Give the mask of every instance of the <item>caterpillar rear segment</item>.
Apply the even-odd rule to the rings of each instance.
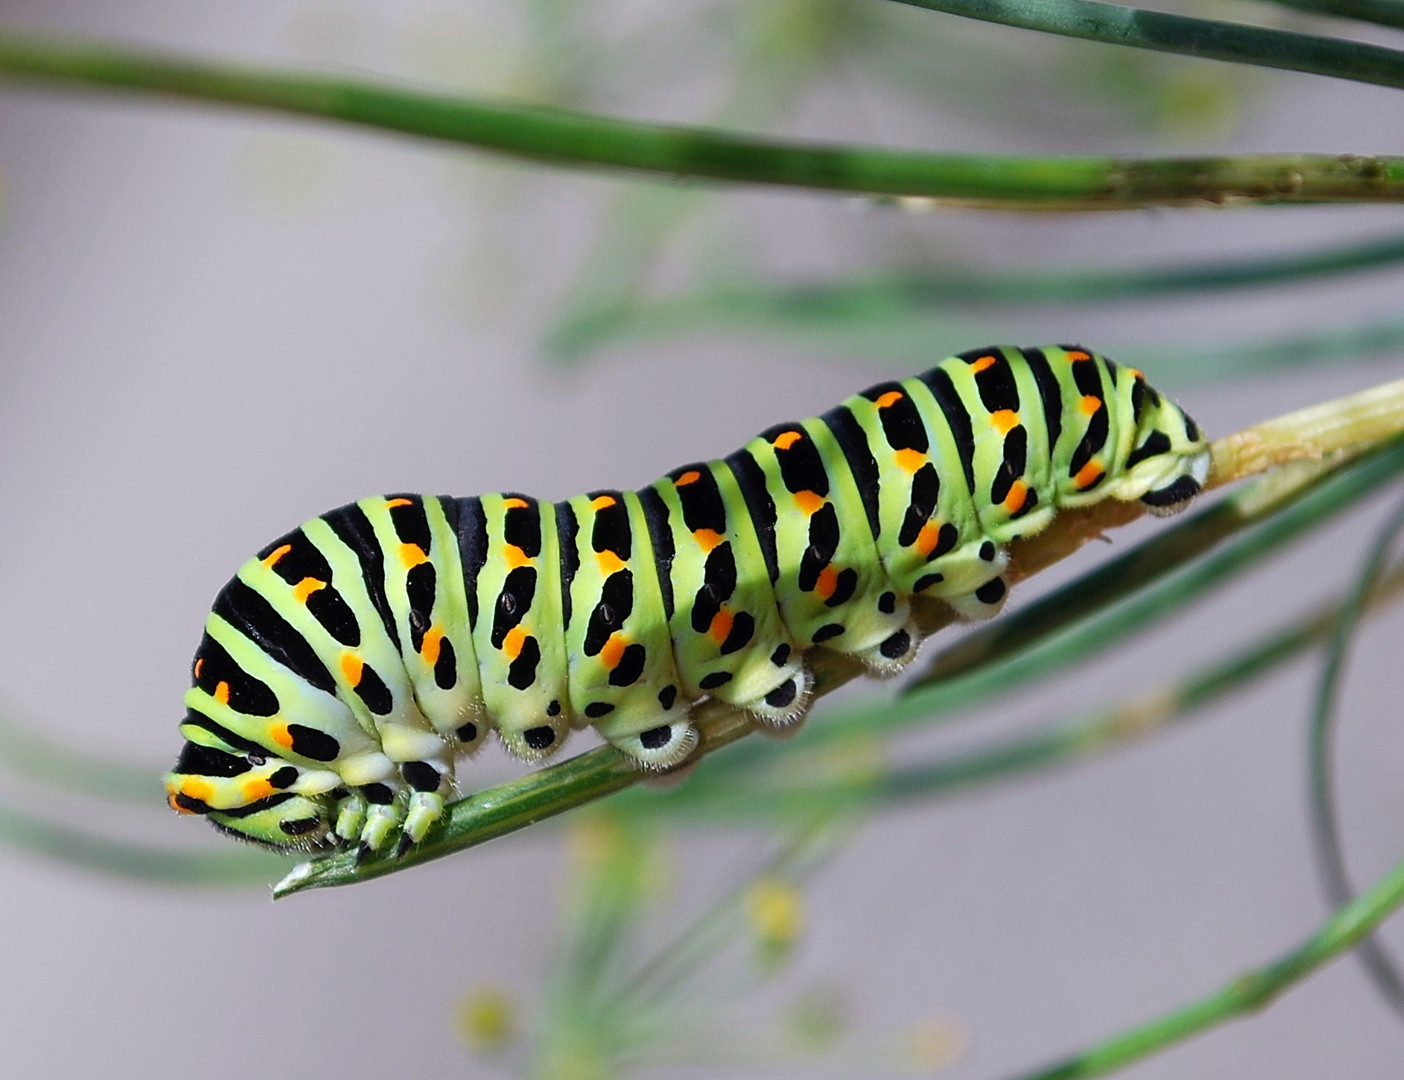
[[[1158,513],[1173,512],[1198,493],[1209,471],[1207,446],[1195,423],[1132,370],[1071,345],[1038,349],[988,348],[948,359],[923,375],[873,386],[820,417],[774,426],[725,459],[682,466],[638,493],[604,489],[554,504],[511,493],[465,498],[407,495],[369,498],[310,520],[252,558],[217,597],[195,659],[182,734],[187,742],[167,782],[170,804],[246,840],[311,850],[352,843],[367,851],[418,843],[441,817],[455,789],[455,762],[478,749],[492,729],[513,755],[535,762],[555,752],[571,730],[590,726],[644,768],[669,769],[687,759],[698,741],[690,710],[702,698],[719,698],[776,727],[802,720],[813,688],[805,654],[816,645],[857,657],[876,676],[899,673],[921,644],[909,602],[917,593],[944,600],[965,618],[988,618],[1004,603],[1008,542],[1044,529],[1058,510],[1108,499],[1141,500]]]

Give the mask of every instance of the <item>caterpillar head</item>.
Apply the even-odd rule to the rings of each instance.
[[[1176,404],[1149,386],[1139,372],[1135,372],[1131,398],[1137,425],[1121,482],[1122,498],[1139,498],[1155,514],[1165,516],[1179,512],[1202,490],[1210,470],[1210,454],[1207,441],[1198,425]]]
[[[335,809],[334,790],[342,781],[334,772],[303,769],[254,744],[237,747],[200,726],[185,724],[188,739],[172,771],[164,778],[170,807],[180,813],[205,815],[218,830],[260,845],[281,849],[318,850],[335,844],[332,829]]]

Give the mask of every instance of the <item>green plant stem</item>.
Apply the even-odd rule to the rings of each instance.
[[[1267,286],[1343,273],[1357,272],[1404,263],[1404,236],[1396,235],[1307,251],[1171,266],[984,272],[967,268],[957,272],[935,272],[767,290],[762,282],[751,283],[742,288],[720,288],[691,299],[655,302],[646,307],[722,307],[760,296],[759,304],[785,312],[828,316],[879,309],[888,314],[893,307],[982,304],[995,305],[1041,305],[1106,302],[1129,299],[1154,299],[1169,294]]]
[[[1268,675],[1328,638],[1341,623],[1343,603],[1316,612],[1255,640],[1224,659],[1186,677],[1105,707],[1028,732],[922,762],[889,767],[880,753],[881,741],[854,733],[831,752],[796,747],[787,757],[739,772],[721,765],[666,793],[624,793],[611,805],[656,820],[668,815],[736,822],[774,815],[795,816],[843,806],[873,807],[898,801],[951,795],[969,788],[1074,763],[1141,740],[1191,718],[1194,713]],[[1370,609],[1396,601],[1404,586],[1404,566],[1380,582],[1367,598]]]
[[[1396,352],[1404,347],[1404,318],[1393,316],[1311,329],[1285,336],[1241,342],[1141,346],[1124,353],[1126,360],[1161,371],[1173,372],[1173,377],[1186,381],[1204,381],[1220,378],[1244,378],[1258,373],[1307,366],[1323,367],[1333,363],[1364,360]]]
[[[143,766],[88,751],[45,738],[0,715],[0,764],[27,779],[63,791],[84,797],[151,806],[164,804],[159,768]]]
[[[631,786],[643,778],[619,752],[605,746],[450,804],[443,825],[400,857],[380,856],[358,863],[355,852],[337,852],[298,865],[274,889],[275,898],[311,888],[369,880],[494,839]],[[1304,474],[1321,466],[1305,460],[1330,455],[1336,461],[1391,442],[1404,430],[1404,383],[1392,383],[1265,422],[1215,442],[1212,476],[1223,482],[1286,462],[1302,462],[1232,497],[1250,516],[1256,501],[1268,505],[1301,485]],[[1020,544],[1014,555],[1012,576],[1017,577],[1061,559],[1114,522],[1129,520],[1136,512],[1102,503],[1085,513],[1065,513],[1044,533]],[[876,712],[870,709],[851,714],[850,723],[875,725],[875,715],[891,726],[909,723],[936,708],[934,694],[968,698],[1008,687],[1013,677],[1037,666],[1038,649],[1031,649],[994,685],[981,685],[985,670],[900,700]],[[1404,447],[1394,446],[1327,480],[1310,508],[1318,519],[1341,499],[1348,501],[1404,468]],[[748,714],[713,699],[698,705],[691,714],[701,733],[700,756],[750,735],[755,726]],[[817,650],[813,665],[818,697],[857,676],[862,669],[851,659]],[[1147,623],[1137,620],[1119,629],[1115,641]],[[1175,597],[1158,595],[1156,602],[1168,611],[1175,607]],[[1053,645],[1055,660],[1066,655],[1067,643]],[[937,616],[924,624],[927,633],[942,624]],[[1095,634],[1075,638],[1084,649]],[[1241,559],[1241,549],[1225,558]],[[1256,541],[1271,546],[1271,537]]]
[[[1358,944],[1404,902],[1404,860],[1368,891],[1335,912],[1310,938],[1269,964],[1243,973],[1217,991],[1053,1065],[1021,1075],[1017,1080],[1076,1080],[1104,1075],[1163,1050],[1229,1020],[1262,1010],[1289,988]]]
[[[936,655],[927,667],[905,690],[909,694],[1012,657],[1027,664],[1026,649],[1049,640],[1056,633],[1091,634],[1100,648],[1182,606],[1246,567],[1259,565],[1262,559],[1313,528],[1328,523],[1338,512],[1392,480],[1404,466],[1404,446],[1396,446],[1358,465],[1322,479],[1315,469],[1297,468],[1293,476],[1280,475],[1240,491],[1155,536],[1135,548],[1023,608],[1016,617],[988,624]],[[1107,612],[1099,628],[1072,629],[1089,615],[1099,611]],[[1123,607],[1108,610],[1108,605],[1126,597]]]
[[[913,6],[999,24],[1080,39],[1203,58],[1327,76],[1395,88],[1404,88],[1404,53],[1378,46],[1257,26],[1188,17],[1091,0],[897,0]]]
[[[1271,0],[1278,5],[1316,14],[1351,19],[1404,30],[1404,4],[1397,0]]]
[[[973,707],[1092,657],[1189,604],[1309,528],[1330,522],[1338,512],[1404,472],[1404,448],[1401,444],[1303,492],[1274,516],[1240,515],[1229,501],[1178,527],[1180,536],[1156,537],[1114,561],[1052,593],[1017,614],[971,634],[937,656],[928,672],[929,684],[883,704],[867,703],[833,710],[804,734],[807,750],[884,737],[916,724],[967,713]],[[691,784],[687,797],[705,798],[709,786],[741,771],[748,775],[759,765],[787,752],[769,743],[754,741],[736,748]],[[1240,510],[1262,494],[1250,488],[1235,495]],[[1196,558],[1204,545],[1220,544],[1205,557]],[[1251,523],[1257,526],[1244,535],[1233,535]],[[1045,746],[1034,751],[1038,756],[1051,751]]]
[[[1176,266],[988,272],[968,268],[775,287],[763,281],[732,282],[685,295],[584,305],[560,320],[545,345],[559,359],[571,360],[622,337],[658,338],[669,335],[730,330],[812,332],[831,342],[834,332],[869,330],[878,340],[892,340],[904,324],[912,325],[913,352],[929,356],[932,316],[964,313],[973,305],[1045,305],[1163,299],[1189,293],[1260,287],[1394,266],[1404,261],[1404,235],[1304,252]],[[1156,369],[1179,377],[1210,378],[1389,349],[1404,341],[1404,320],[1387,319],[1317,331],[1282,340],[1238,345],[1130,347],[1117,353]]]
[[[204,851],[183,851],[122,841],[70,828],[0,804],[0,842],[53,860],[143,884],[207,888],[265,885],[271,876],[288,867],[287,857],[246,847]]]
[[[961,661],[958,669],[965,674],[884,706],[849,709],[816,725],[809,735],[811,745],[853,733],[871,736],[972,705],[1046,671],[1121,640],[1156,614],[1181,606],[1185,591],[1204,590],[1237,568],[1254,565],[1262,553],[1310,524],[1329,520],[1330,514],[1377,487],[1404,467],[1404,447],[1395,447],[1326,482],[1285,510],[1272,524],[1190,568],[1191,582],[1178,579],[1142,591],[1104,618],[1014,656],[1008,648],[982,649],[979,656]],[[380,876],[501,836],[630,786],[642,778],[617,751],[601,748],[451,804],[444,827],[401,858],[381,858],[357,864],[354,853],[333,854],[299,866],[274,889],[278,897],[310,887],[348,883]],[[753,730],[749,718],[714,701],[701,705],[697,714],[706,753],[734,741]],[[823,693],[857,674],[857,669],[829,657],[816,669]],[[767,744],[752,744],[733,753],[725,768],[739,768],[768,753]],[[1245,492],[1234,497],[1251,505],[1262,494]],[[707,774],[690,780],[705,792]]]
[[[101,45],[40,38],[11,29],[0,31],[0,76],[74,87],[116,89],[314,117],[484,149],[534,161],[579,167],[608,167],[658,175],[878,194],[924,196],[962,204],[1010,209],[1123,209],[1156,205],[1223,205],[1231,203],[1404,202],[1404,158],[1325,155],[1251,155],[1242,157],[1134,159],[1053,156],[1031,157],[939,154],[770,141],[703,129],[632,122],[566,110],[488,102],[367,81],[210,62]]]
[[[731,70],[724,98],[714,111],[710,127],[742,122],[753,130],[765,128],[789,113],[831,56],[833,45],[843,37],[841,29],[831,22],[835,14],[802,0],[742,7],[737,13],[741,52]],[[672,229],[706,205],[705,192],[695,187],[680,191],[658,185],[631,185],[618,191],[554,321],[561,328],[595,311],[626,305]],[[564,360],[566,353],[548,347],[547,351]],[[554,326],[547,333],[548,342],[559,332]],[[804,34],[796,34],[797,23],[803,25]]]
[[[782,879],[791,884],[799,882],[832,857],[842,840],[851,836],[853,822],[832,805],[818,808],[819,812],[790,833],[777,851],[716,902],[711,904],[667,944],[657,950],[618,986],[616,1006],[626,1013],[660,1001],[668,1007],[677,1007],[676,997],[685,990],[689,975],[723,950],[745,924],[743,910],[751,888],[763,879]]]
[[[1336,908],[1350,901],[1354,895],[1344,856],[1335,799],[1333,739],[1338,698],[1349,647],[1371,591],[1384,573],[1389,552],[1404,527],[1404,504],[1400,505],[1377,535],[1343,607],[1331,637],[1325,661],[1317,686],[1309,731],[1309,793],[1313,842],[1327,902]],[[1404,1014],[1404,980],[1382,945],[1371,937],[1361,941],[1358,956],[1381,996],[1397,1013]]]

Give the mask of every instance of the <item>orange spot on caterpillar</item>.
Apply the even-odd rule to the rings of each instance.
[[[838,571],[830,564],[820,571],[813,591],[822,599],[827,601],[834,593],[838,583]]]
[[[293,589],[293,595],[299,602],[305,604],[311,594],[326,587],[326,583],[311,577],[304,577]]]
[[[701,478],[701,474],[696,470],[690,470],[685,472],[674,481],[676,487],[681,487],[697,482]]]
[[[627,564],[614,551],[606,550],[595,554],[602,575],[607,577],[626,568]]]
[[[1002,435],[1006,435],[1020,424],[1020,414],[1014,410],[1002,409],[990,414],[991,425]]]
[[[1090,353],[1080,350],[1071,350],[1066,353],[1069,360],[1073,362],[1086,361],[1091,359]]]
[[[713,617],[708,628],[708,635],[718,645],[724,644],[730,634],[734,623],[734,616],[725,609],[720,609]]]
[[[928,522],[921,529],[913,545],[914,549],[923,556],[928,556],[936,547],[940,537],[940,526],[934,522]]]
[[[928,459],[926,454],[911,448],[904,448],[895,452],[894,459],[898,467],[909,474],[913,474],[917,471],[926,463]]]
[[[518,625],[510,630],[505,636],[501,652],[511,660],[515,661],[521,653],[528,635],[526,631],[522,626]]]
[[[428,561],[428,557],[424,550],[419,545],[412,543],[402,543],[399,547],[399,556],[404,566],[407,570]]]
[[[1002,504],[1005,511],[1012,514],[1018,512],[1024,505],[1027,499],[1028,491],[1028,485],[1020,480],[1015,480],[1012,485]]]
[[[217,683],[213,696],[220,704],[227,705],[230,697],[230,687],[227,681],[221,681]]]
[[[806,490],[794,494],[795,505],[807,516],[811,516],[825,504],[826,498],[814,492]]]
[[[193,675],[196,680],[200,677],[204,662],[204,657],[196,658],[193,668]]]
[[[889,391],[882,394],[875,402],[875,406],[879,409],[887,408],[901,400],[905,395],[898,391]]]
[[[285,749],[291,749],[293,743],[293,739],[286,725],[278,725],[269,728],[269,734],[270,740],[279,746]]]
[[[530,504],[523,498],[513,496],[503,499],[503,508],[508,510],[515,509],[523,509],[528,508]]]
[[[240,792],[245,803],[252,803],[273,794],[275,790],[266,779],[248,781],[241,786]]]
[[[790,449],[794,444],[802,439],[803,435],[797,431],[790,430],[783,432],[772,441],[772,445],[778,450],[785,451]]]
[[[412,505],[412,500],[402,497],[389,500],[386,503],[386,509],[392,509],[404,506],[408,506]]]
[[[214,795],[214,785],[209,781],[199,777],[187,776],[180,785],[179,793],[193,799],[208,803]]]
[[[262,560],[262,564],[271,570],[279,560],[292,550],[292,544],[285,544],[280,546]]]
[[[612,671],[616,668],[622,659],[628,643],[626,638],[621,634],[617,632],[611,634],[601,650],[600,659],[606,668]]]
[[[1086,489],[1096,482],[1105,470],[1100,463],[1094,460],[1089,462],[1074,476],[1074,482],[1079,489]]]
[[[997,362],[996,357],[991,354],[986,354],[969,363],[970,370],[974,373],[978,374],[986,370]]]
[[[1078,407],[1080,412],[1089,417],[1093,415],[1101,408],[1102,404],[1101,398],[1091,394],[1082,396],[1079,402]]]
[[[1131,368],[1125,368],[1124,370],[1136,381],[1144,381],[1144,375],[1139,369]]]
[[[425,632],[420,649],[420,654],[429,666],[434,666],[438,660],[444,635],[443,630],[435,623]]]
[[[590,506],[593,510],[598,511],[617,505],[617,500],[612,495],[600,495],[591,500]]]
[[[523,566],[529,565],[531,561],[520,546],[512,544],[504,544],[503,551],[503,558],[509,570],[516,569]]]
[[[364,662],[360,654],[352,650],[345,650],[342,654],[340,661],[340,668],[348,683],[353,687],[358,686],[363,674]]]
[[[723,536],[715,530],[705,528],[694,530],[693,537],[703,551],[709,553],[723,542]]]

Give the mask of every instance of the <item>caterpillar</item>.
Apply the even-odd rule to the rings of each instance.
[[[401,494],[364,499],[312,519],[259,551],[217,595],[194,660],[181,733],[187,742],[166,781],[170,805],[247,841],[310,852],[356,844],[363,855],[395,843],[400,854],[429,834],[455,789],[455,759],[475,752],[494,729],[508,752],[534,763],[557,749],[571,730],[588,726],[645,769],[669,769],[690,757],[699,738],[689,712],[702,698],[718,698],[775,727],[802,719],[813,688],[805,654],[819,646],[855,657],[876,676],[895,675],[921,644],[910,601],[918,594],[943,600],[967,620],[995,615],[1006,597],[1007,544],[1045,528],[1059,510],[1111,499],[1140,500],[1158,513],[1175,512],[1199,492],[1209,471],[1208,446],[1195,422],[1133,371],[1076,345],[1021,349],[1001,345],[948,358],[920,376],[875,385],[819,417],[774,426],[726,458],[685,465],[639,491],[599,490],[554,504],[511,492],[461,498]]]

